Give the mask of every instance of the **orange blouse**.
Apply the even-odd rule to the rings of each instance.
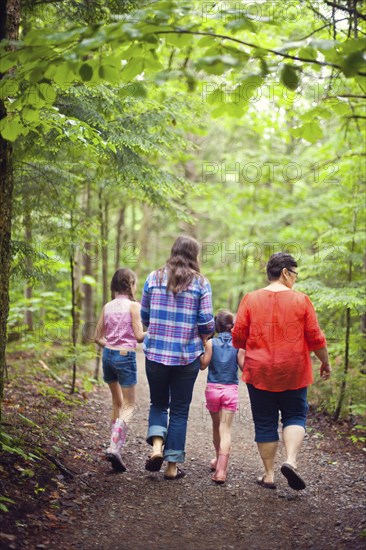
[[[308,296],[297,291],[291,290],[276,292],[264,289],[260,289],[245,295],[240,304],[232,333],[232,343],[235,348],[244,348],[246,352],[242,379],[257,388],[274,392],[297,389],[307,386],[313,382],[313,376],[310,355],[310,351],[320,349],[326,346],[326,339],[318,324],[315,310]]]

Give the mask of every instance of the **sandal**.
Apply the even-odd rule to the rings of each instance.
[[[272,482],[265,482],[264,480],[265,474],[262,475],[264,476],[257,478],[256,483],[260,486],[264,488],[271,489],[276,489],[276,484]]]
[[[175,476],[167,476],[165,473],[164,478],[164,479],[169,480],[175,480],[180,479],[186,476],[186,472],[182,470],[178,467],[177,468],[177,472]]]
[[[296,491],[305,489],[306,485],[305,482],[300,475],[293,466],[287,463],[284,463],[281,468],[281,472],[287,480],[289,486]]]
[[[151,472],[156,472],[160,471],[162,465],[164,460],[163,458],[163,454],[162,453],[158,453],[158,454],[152,456],[148,458],[145,464],[145,469]]]

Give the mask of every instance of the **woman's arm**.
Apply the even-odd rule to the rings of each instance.
[[[106,343],[105,337],[104,316],[104,308],[103,306],[102,311],[97,324],[94,336],[94,340],[99,346],[104,347],[105,347]]]
[[[198,331],[204,345],[210,335],[214,333],[214,320],[212,302],[212,294],[211,287],[208,281],[206,279],[204,288],[201,287],[201,292],[197,317],[197,321]]]
[[[141,319],[141,305],[137,302],[131,302],[130,306],[131,320],[133,331],[137,341],[142,342],[146,334],[143,330]]]
[[[238,351],[237,358],[237,362],[239,367],[241,371],[243,371],[244,365],[245,354],[245,350],[243,349],[239,349]]]
[[[235,322],[234,326],[231,332],[232,336],[232,343],[233,347],[245,349],[249,333],[250,317],[248,307],[248,295],[245,295],[242,300],[240,304],[236,315]]]
[[[205,370],[209,364],[211,360],[212,356],[212,340],[208,340],[205,344],[205,349],[204,354],[200,356],[200,368],[201,370]]]
[[[321,362],[320,373],[321,378],[325,380],[330,378],[331,372],[331,367],[329,363],[329,358],[327,348],[326,346],[322,348],[314,351],[315,354]]]
[[[150,303],[149,284],[149,280],[150,276],[149,276],[146,281],[143,290],[141,304],[140,314],[142,322],[144,326],[149,327],[150,317]]]

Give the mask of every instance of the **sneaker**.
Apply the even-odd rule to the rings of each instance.
[[[122,458],[119,452],[108,449],[106,453],[106,460],[107,460],[112,463],[111,464],[114,470],[115,470],[119,472],[125,472],[127,468],[126,467],[123,462]]]

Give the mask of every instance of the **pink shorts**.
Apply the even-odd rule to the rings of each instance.
[[[239,398],[238,397],[238,384],[229,384],[207,383],[205,394],[206,400],[206,406],[210,413],[214,413],[219,411],[220,409],[224,409],[230,411],[236,412],[238,409]]]

